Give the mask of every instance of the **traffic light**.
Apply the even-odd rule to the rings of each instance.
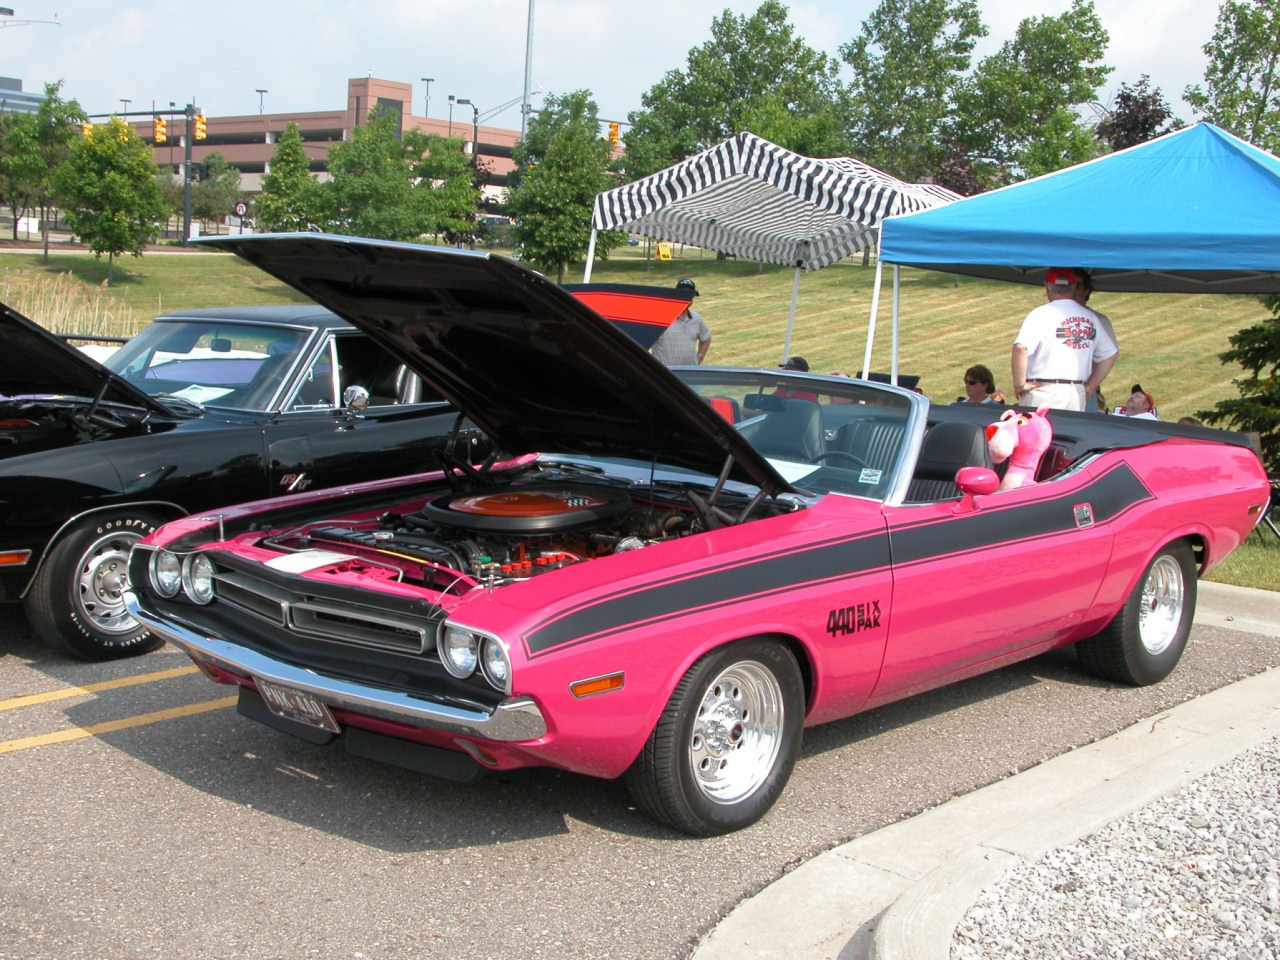
[[[608,139],[613,149],[617,150],[619,142],[619,122],[609,122],[608,127]]]
[[[153,140],[155,144],[161,144],[167,142],[167,122],[165,118],[157,116],[153,122]]]
[[[197,114],[194,118],[194,140],[204,140],[207,135],[207,130],[206,117],[202,114]]]

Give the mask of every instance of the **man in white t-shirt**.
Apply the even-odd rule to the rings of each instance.
[[[706,354],[711,340],[711,332],[701,315],[687,307],[670,325],[650,348],[653,356],[668,366],[701,364]],[[699,295],[693,280],[685,278],[677,282],[676,289],[691,291],[693,297]]]
[[[1074,268],[1078,281],[1074,298],[1082,305],[1088,306],[1093,289],[1091,274],[1086,268]],[[1095,392],[1087,394],[1084,408],[1086,412],[1106,412],[1105,400],[1098,400],[1102,396],[1100,380]],[[1100,328],[1110,337],[1117,347],[1116,359],[1118,359],[1119,343],[1108,315],[1091,307],[1098,319]]]
[[[1045,282],[1047,303],[1032,310],[1024,320],[1014,342],[1011,361],[1012,378],[1018,405],[1084,411],[1086,394],[1094,393],[1113,365],[1118,351],[1114,340],[1103,327],[1094,311],[1076,301],[1076,290],[1080,281],[1072,268],[1053,267],[1047,271]]]

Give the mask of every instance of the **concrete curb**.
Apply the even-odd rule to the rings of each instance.
[[[1075,842],[1226,763],[1245,750],[1280,734],[1280,670],[1271,670],[1172,708],[1108,737],[821,854],[736,907],[694,950],[693,960],[749,960],[753,958],[799,958],[803,960],[947,960],[954,929],[984,889],[1010,869]],[[1195,621],[1204,625],[1280,635],[1280,594],[1201,582]]]

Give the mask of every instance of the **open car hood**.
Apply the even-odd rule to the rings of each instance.
[[[0,396],[54,395],[93,399],[106,387],[102,401],[125,404],[168,416],[170,411],[151,397],[59,337],[3,304],[0,305]]]
[[[651,459],[715,476],[732,460],[728,476],[774,493],[791,488],[772,466],[722,418],[624,332],[540,274],[506,258],[472,251],[315,234],[287,234],[204,238],[197,242],[230,250],[336,313],[383,345],[489,434],[500,447],[512,454],[536,452]]]

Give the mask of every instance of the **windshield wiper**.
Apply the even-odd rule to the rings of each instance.
[[[174,412],[184,411],[194,415],[203,415],[205,411],[205,406],[196,401],[172,393],[159,393],[152,396]]]

